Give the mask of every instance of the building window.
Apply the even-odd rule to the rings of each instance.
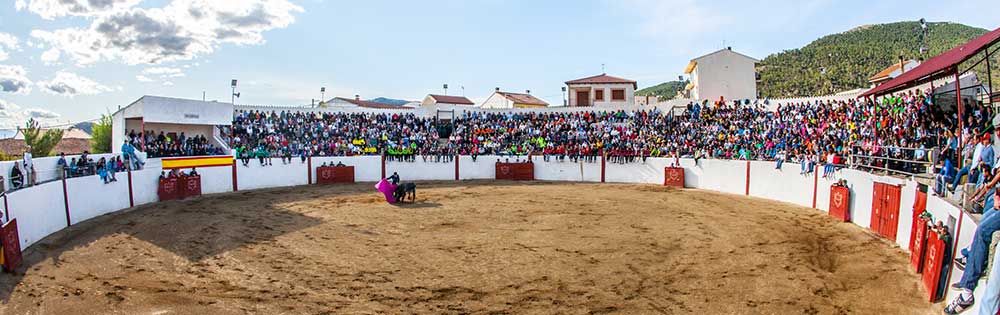
[[[594,93],[595,95],[595,101],[604,101],[604,90],[602,89],[595,89]]]
[[[626,100],[625,91],[624,89],[613,89],[612,92],[612,101],[624,101]]]

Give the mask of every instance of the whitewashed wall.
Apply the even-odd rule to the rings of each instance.
[[[249,190],[265,188],[303,185],[307,184],[309,170],[306,163],[302,163],[300,159],[294,159],[290,164],[283,164],[280,159],[272,159],[272,164],[267,166],[261,166],[259,162],[255,160],[245,166],[240,163],[236,166],[237,171],[238,185],[239,190]],[[231,170],[224,167],[219,168],[224,169]]]
[[[8,193],[8,209],[10,219],[17,219],[18,223],[19,238],[21,243],[22,250],[41,239],[66,227],[67,228],[62,181],[46,183],[25,189]],[[75,196],[73,197],[88,198],[92,196]]]
[[[67,195],[70,196],[69,203],[71,223],[76,224],[91,218],[130,207],[129,200],[128,173],[116,173],[117,181],[105,184],[99,176],[92,176],[72,178],[66,180]]]
[[[871,221],[871,207],[874,182],[882,182],[901,186],[901,202],[897,229],[896,244],[907,251],[917,182],[875,175],[855,170],[840,170],[831,178],[816,178],[812,175],[799,175],[799,164],[786,163],[782,170],[776,170],[774,162],[750,162],[750,195],[807,207],[811,207],[815,187],[816,208],[820,211],[828,211],[830,184],[839,179],[846,179],[852,192],[850,210],[853,224],[867,229]],[[62,181],[56,181],[8,193],[9,216],[18,220],[22,248],[26,248],[41,239],[67,226]],[[96,176],[67,179],[66,186],[72,224],[129,207],[129,187],[126,173],[118,173],[118,182],[106,185]],[[688,187],[738,194],[746,194],[747,161],[703,160],[681,159],[680,163],[685,169],[685,182]],[[317,175],[298,159],[287,165],[282,165],[279,158],[273,166],[261,167],[255,159],[247,168],[238,163],[237,176],[240,190],[307,184],[309,171]],[[600,182],[601,160],[592,163],[545,161],[540,157],[534,157],[536,179],[542,180]],[[643,162],[623,164],[606,163],[606,182],[663,184],[663,168],[673,160],[662,158],[651,158]],[[454,162],[446,163],[425,162],[419,157],[416,162],[386,162],[386,173],[397,171],[406,180],[454,180]],[[927,208],[937,220],[962,224],[957,239],[958,247],[964,247],[971,243],[977,224],[952,205],[936,196],[929,196]],[[360,157],[318,157],[312,159],[312,167],[340,162],[355,167],[357,181],[374,182],[381,178],[381,157],[364,156]],[[158,160],[152,159],[147,169],[134,172],[131,189],[136,206],[157,201],[157,181],[160,171]],[[232,166],[199,168],[204,194],[232,192]],[[495,162],[507,157],[481,156],[474,163],[470,156],[462,156],[459,162],[460,179],[494,179]],[[952,278],[960,276],[961,271],[954,269]]]
[[[349,166],[355,166],[355,180],[361,182],[378,182],[381,178],[381,157],[375,156],[356,156],[352,157],[312,157],[312,171],[313,184],[317,179],[316,168],[326,163],[335,165],[339,162]]]

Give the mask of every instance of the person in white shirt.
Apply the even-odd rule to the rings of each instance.
[[[23,156],[24,169],[25,173],[25,178],[31,178],[31,173],[34,169],[33,166],[31,150],[31,146],[27,146]],[[30,181],[26,181],[26,183],[30,183]]]

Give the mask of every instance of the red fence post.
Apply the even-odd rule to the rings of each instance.
[[[459,164],[460,155],[455,155],[455,180],[457,181],[460,179]]]
[[[62,184],[64,196],[65,216],[66,214],[67,227],[71,225],[70,210],[68,202],[68,194],[66,180],[64,176],[62,179]]]
[[[5,222],[9,222],[10,220],[9,214],[10,210],[8,205],[7,196],[8,195],[4,194],[4,208]]]
[[[812,208],[816,209],[817,199],[818,179],[819,166],[817,164],[815,172],[814,173],[814,186],[812,204]],[[829,208],[828,211],[830,210]]]
[[[237,167],[237,163],[235,159],[233,160],[232,169],[232,184],[233,190],[234,192],[238,191],[238,180]]]
[[[386,157],[383,153],[383,155],[381,155],[381,178],[386,178]]]
[[[750,184],[750,162],[748,159],[746,162],[746,178],[745,191],[745,195],[749,196]]]
[[[311,165],[312,165],[311,161],[311,157],[310,155],[307,159],[307,178],[308,184],[312,185],[312,174],[313,170]]]
[[[134,207],[134,194],[133,187],[132,172],[130,168],[127,170],[127,174],[129,193],[129,197],[130,207]]]
[[[605,183],[606,173],[606,153],[602,148],[601,153],[602,158],[601,161],[601,183]]]

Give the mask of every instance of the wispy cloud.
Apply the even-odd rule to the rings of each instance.
[[[29,118],[33,118],[43,126],[50,125],[58,122],[55,120],[63,116],[60,114],[49,110],[38,108],[32,108],[22,109],[22,107],[12,102],[0,98],[0,129],[13,129],[23,125]]]
[[[113,91],[114,89],[96,82],[90,79],[71,72],[63,71],[59,71],[52,80],[38,82],[38,86],[48,93],[69,97],[73,97],[77,95],[90,95]]]
[[[305,10],[286,0],[254,0],[232,1],[192,0],[176,0],[162,8],[134,8],[114,10],[98,15],[88,15],[94,18],[89,28],[68,28],[51,31],[43,30],[32,30],[31,36],[61,49],[79,65],[88,65],[102,60],[119,61],[129,64],[155,64],[172,61],[192,59],[200,55],[213,53],[221,44],[255,45],[264,43],[263,32],[274,29],[285,28],[295,20],[294,14]],[[133,1],[118,1],[124,7]]]
[[[22,66],[16,65],[0,65],[0,91],[5,92],[23,94],[28,94],[31,90],[32,81],[27,78],[27,71]]]
[[[38,15],[44,19],[51,20],[57,17],[70,16],[76,16],[89,17],[102,15],[131,8],[143,0],[31,0],[27,3],[23,0],[18,0],[14,7],[19,11],[25,8],[29,11]]]
[[[19,42],[18,38],[13,35],[6,33],[0,32],[0,61],[4,61],[8,59],[9,55],[8,51],[18,49],[19,47]]]

